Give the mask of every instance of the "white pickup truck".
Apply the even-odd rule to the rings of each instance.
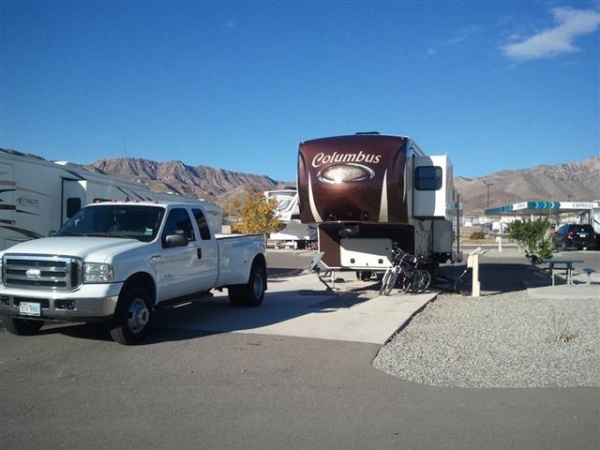
[[[116,342],[127,345],[135,344],[145,335],[153,310],[166,304],[205,297],[213,289],[228,288],[230,303],[242,306],[259,306],[267,288],[266,242],[263,235],[217,235],[206,215],[201,202],[170,202],[104,202],[86,206],[70,219],[51,237],[32,240],[11,247],[0,254],[0,312],[5,328],[13,334],[24,335],[37,333],[46,321],[88,322],[104,322],[109,324],[110,334]]]

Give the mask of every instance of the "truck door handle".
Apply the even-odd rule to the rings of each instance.
[[[197,250],[197,259],[202,259],[202,250],[203,249],[199,248]]]

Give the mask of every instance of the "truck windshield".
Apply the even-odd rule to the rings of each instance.
[[[165,210],[161,207],[141,205],[126,205],[108,204],[83,208],[67,221],[57,232],[55,236],[85,236],[131,238],[149,242],[155,239]]]

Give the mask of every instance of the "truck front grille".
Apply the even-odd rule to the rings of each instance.
[[[17,255],[5,254],[3,258],[2,271],[2,278],[5,286],[10,287],[37,289],[60,290],[71,290],[78,287],[82,282],[82,264],[80,260],[76,258],[57,256],[23,255]]]

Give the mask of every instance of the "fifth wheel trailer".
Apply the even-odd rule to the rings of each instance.
[[[90,171],[79,165],[66,162],[53,162],[37,156],[12,150],[0,149],[0,251],[13,245],[28,240],[48,236],[51,232],[56,230],[82,207],[87,204],[103,200],[128,200],[133,201],[156,200],[184,200],[185,198],[174,194],[153,192],[146,184],[119,179]],[[213,227],[220,230],[222,222],[222,214],[219,206],[205,202],[205,206]]]
[[[432,272],[436,272],[440,263],[462,260],[457,237],[458,198],[453,183],[453,167],[447,155],[428,156],[409,137],[381,135],[377,133],[360,133],[354,135],[330,137],[304,141],[299,146],[297,169],[300,219],[303,224],[318,224],[318,249],[322,253],[321,262],[329,269],[354,270],[361,274],[384,271],[389,265],[388,254],[394,242],[407,252],[424,256],[429,259]]]
[[[265,191],[264,194],[267,200],[272,199],[276,201],[277,205],[275,210],[275,214],[280,223],[286,226],[282,230],[270,234],[269,240],[275,243],[277,247],[285,247],[289,246],[295,249],[304,249],[312,247],[317,240],[317,232],[315,224],[305,224],[301,223],[299,217],[298,194],[296,188],[287,188],[278,190]]]

